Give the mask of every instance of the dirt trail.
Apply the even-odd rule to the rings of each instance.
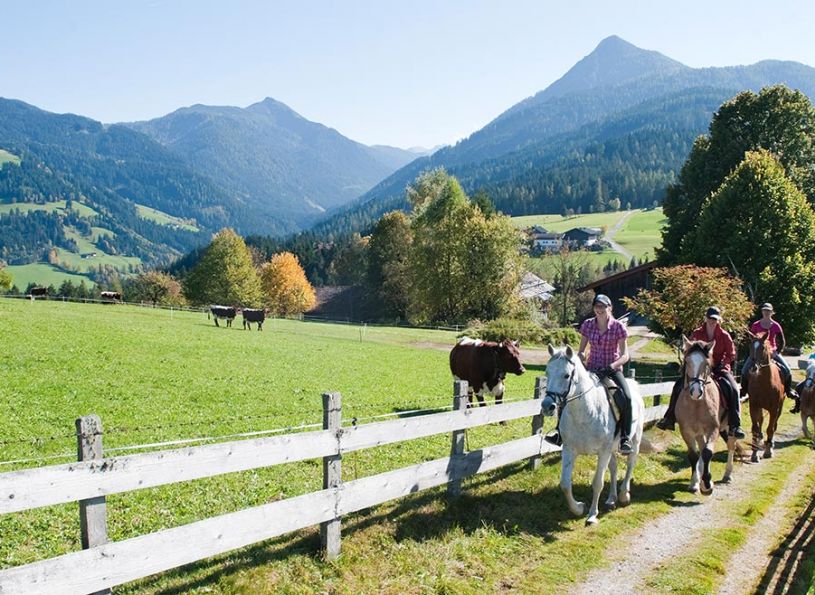
[[[757,478],[763,466],[770,465],[773,461],[763,461],[758,464],[741,464],[736,466],[730,485],[717,484],[713,495],[707,498],[699,495],[697,504],[684,505],[661,517],[622,540],[618,538],[613,551],[619,552],[608,565],[591,573],[584,582],[572,591],[579,594],[591,594],[625,592],[648,592],[642,583],[661,562],[676,557],[684,548],[691,547],[702,530],[726,525],[729,517],[724,513],[731,504],[742,499],[746,488]],[[778,538],[777,533],[766,529],[776,527],[786,511],[786,503],[794,496],[806,475],[815,472],[815,457],[792,474],[769,514],[752,529],[744,551],[736,555],[740,574],[745,574],[743,582],[727,584],[728,593],[745,593],[758,581],[760,573],[766,568],[767,552]],[[799,431],[777,435],[779,444],[797,439]],[[757,548],[754,536],[763,536],[769,544],[765,547]],[[755,569],[755,574],[751,576],[740,571],[751,567]],[[756,563],[746,560],[754,554],[760,559]]]

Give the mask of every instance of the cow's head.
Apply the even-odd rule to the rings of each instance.
[[[506,339],[496,347],[498,358],[498,366],[503,372],[519,375],[523,374],[525,370],[520,360],[520,354],[519,349],[520,341],[513,341]]]

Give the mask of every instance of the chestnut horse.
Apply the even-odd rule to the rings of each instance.
[[[815,428],[815,363],[811,363],[806,370],[806,378],[801,388],[800,394],[801,400],[801,418],[803,434],[807,438],[813,438],[813,443],[815,443],[815,437],[809,433],[807,420],[811,419]]]
[[[717,381],[712,375],[712,353],[715,342],[690,341],[683,336],[684,366],[684,384],[676,404],[676,420],[679,425],[680,432],[688,448],[688,457],[692,471],[690,491],[695,493],[700,490],[703,495],[711,495],[713,488],[710,466],[715,445],[720,435],[726,435],[727,427],[727,414]],[[727,438],[728,454],[727,463],[722,482],[729,483],[731,478],[736,442],[736,438],[731,436]]]
[[[749,377],[748,395],[753,437],[751,462],[759,462],[757,453],[760,447],[760,442],[763,437],[761,429],[765,410],[769,413],[769,421],[767,427],[767,435],[764,445],[763,458],[773,458],[774,436],[785,398],[784,381],[780,370],[772,361],[773,348],[769,340],[769,333],[761,333],[757,335],[747,332],[750,339],[750,349],[754,364],[752,369],[748,371]]]

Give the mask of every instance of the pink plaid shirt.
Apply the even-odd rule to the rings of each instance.
[[[609,366],[613,362],[620,357],[619,347],[618,343],[621,338],[626,339],[628,335],[626,327],[614,318],[610,316],[607,331],[603,334],[599,328],[596,318],[585,319],[580,328],[580,334],[588,339],[590,349],[587,367],[590,371],[598,371]]]

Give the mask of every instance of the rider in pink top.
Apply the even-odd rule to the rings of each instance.
[[[780,352],[785,348],[785,338],[783,330],[780,324],[772,318],[774,311],[772,304],[765,303],[761,305],[762,318],[754,322],[750,327],[750,332],[756,335],[769,333],[769,340],[773,348],[773,359],[779,366],[784,382],[785,394],[796,402],[792,412],[797,412],[801,409],[798,393],[791,388],[792,372]],[[754,364],[752,357],[748,355],[741,370],[741,387],[740,392],[741,396],[746,396],[748,389],[748,373]]]

